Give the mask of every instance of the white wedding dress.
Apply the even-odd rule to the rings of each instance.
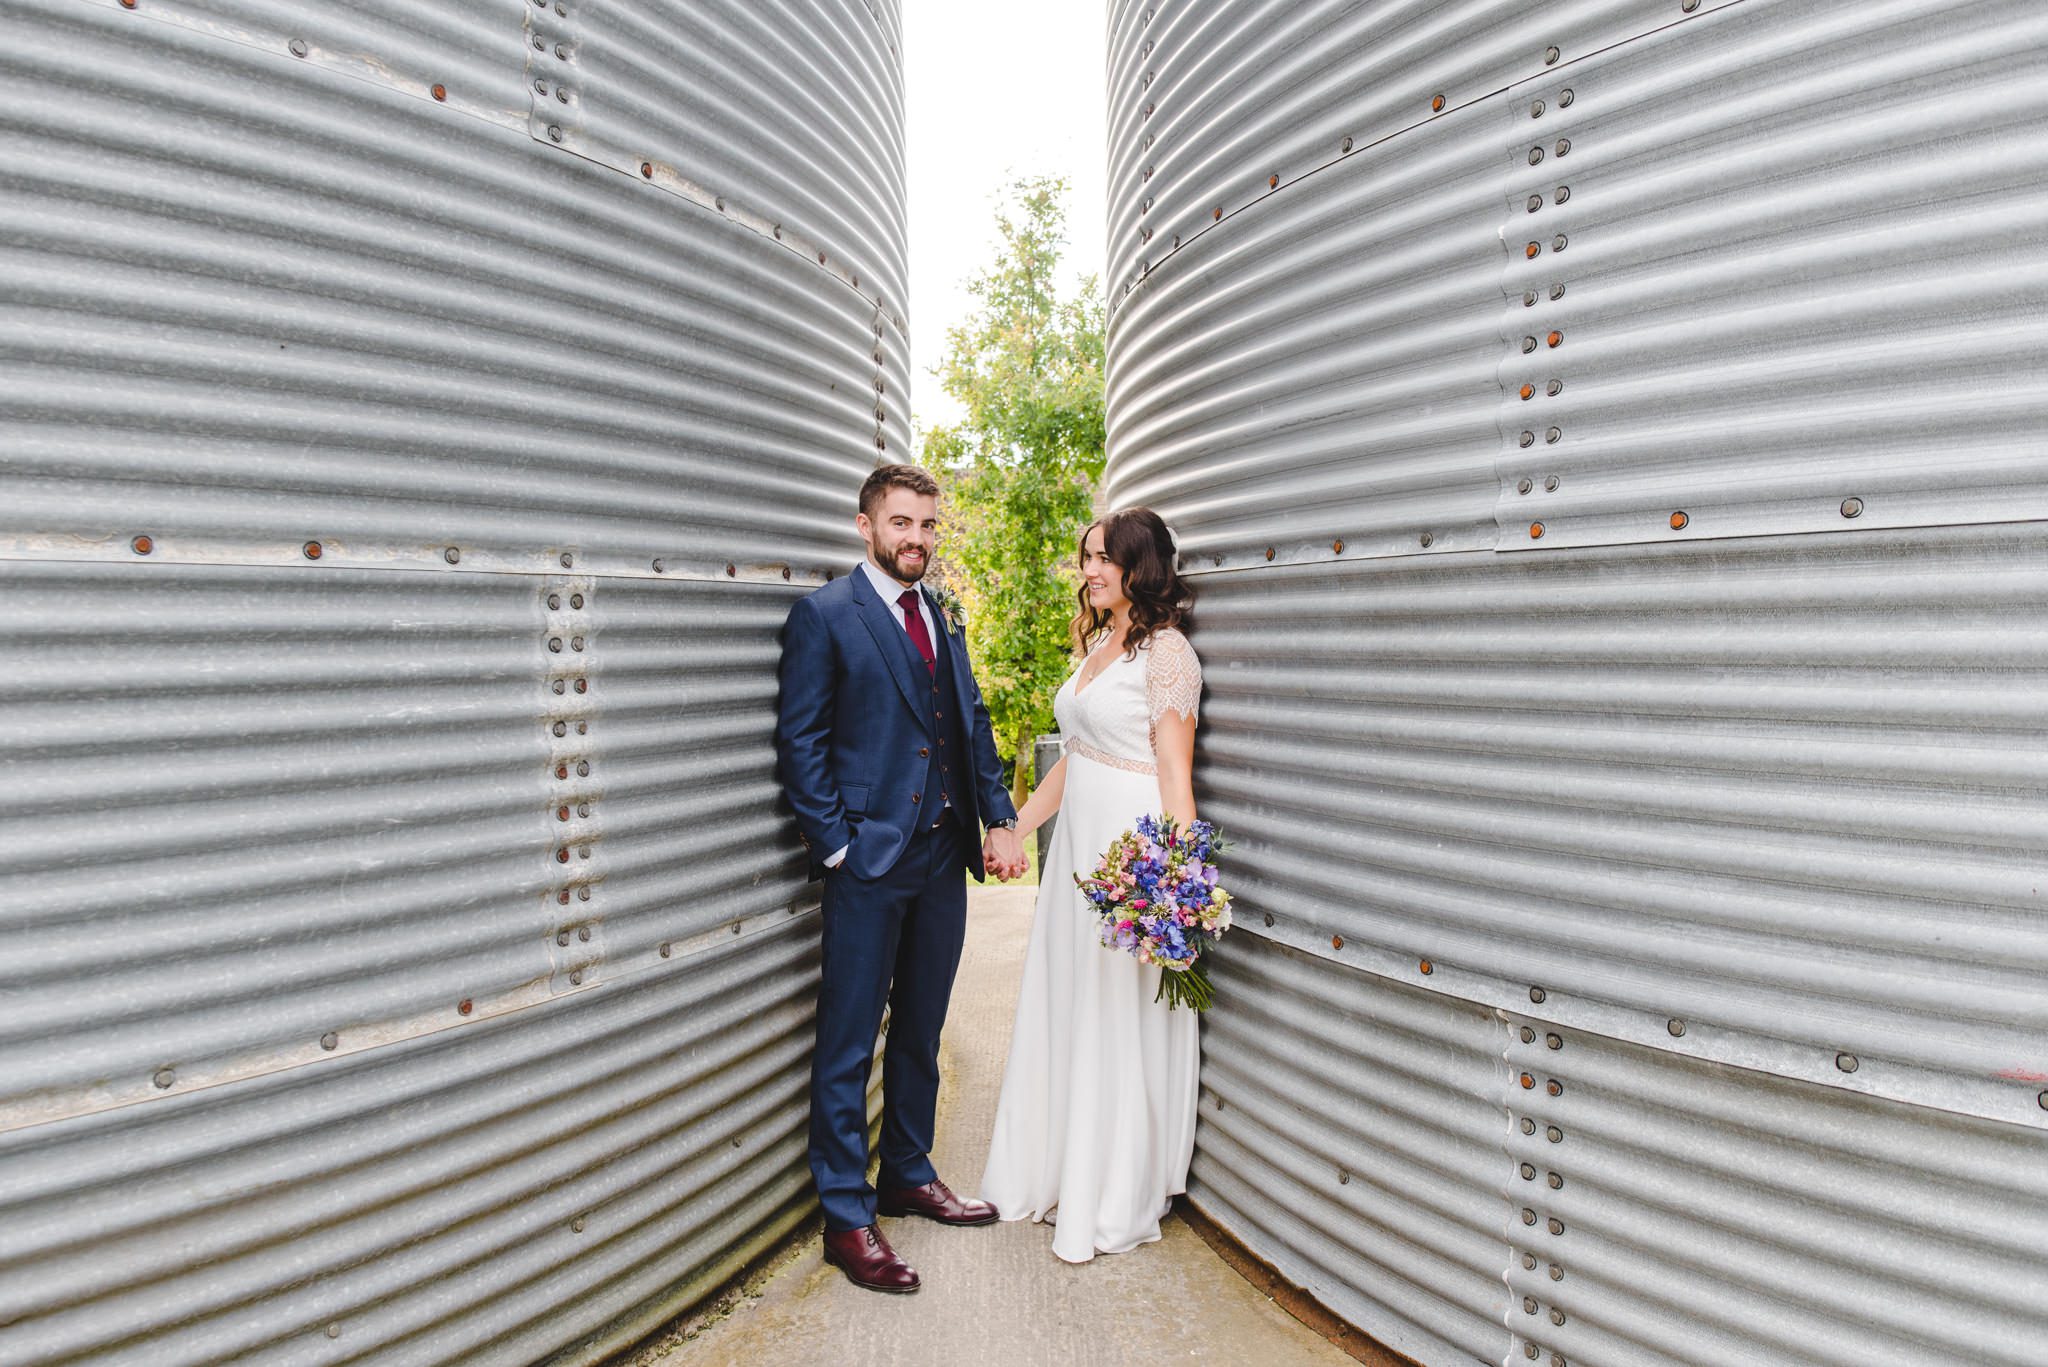
[[[1183,1190],[1193,1149],[1199,1064],[1197,1014],[1153,1000],[1162,970],[1099,943],[1099,920],[1074,885],[1074,873],[1090,874],[1113,839],[1162,806],[1153,755],[1153,724],[1170,710],[1193,720],[1200,692],[1200,666],[1184,635],[1160,631],[1132,658],[1116,657],[1082,689],[1071,675],[1056,696],[1055,713],[1066,744],[1062,804],[1040,872],[1040,885],[995,1126],[980,1192],[1007,1221],[1027,1218],[1055,1223],[1054,1253],[1072,1263],[1160,1239],[1160,1218]]]

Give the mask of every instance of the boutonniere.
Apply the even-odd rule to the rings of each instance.
[[[948,635],[960,633],[964,625],[964,609],[958,596],[951,588],[939,585],[931,585],[928,590]]]

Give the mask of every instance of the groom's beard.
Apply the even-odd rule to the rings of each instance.
[[[878,547],[876,551],[876,560],[880,567],[900,583],[913,584],[921,580],[929,563],[929,554],[924,556],[913,564],[906,565],[900,558],[900,551],[885,551]]]

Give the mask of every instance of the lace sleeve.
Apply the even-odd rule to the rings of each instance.
[[[1191,722],[1197,715],[1202,681],[1199,661],[1191,645],[1180,632],[1169,629],[1155,634],[1148,643],[1147,691],[1148,721],[1154,725],[1171,710]]]

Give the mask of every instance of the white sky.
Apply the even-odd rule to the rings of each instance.
[[[930,373],[943,353],[946,330],[969,312],[966,282],[991,261],[995,243],[994,214],[1003,186],[1016,176],[1061,175],[1069,179],[1067,263],[1075,276],[1103,273],[1106,174],[1104,68],[1105,0],[1037,0],[1029,6],[995,5],[975,0],[903,0],[907,117],[912,415],[920,429],[957,420],[960,411]]]

